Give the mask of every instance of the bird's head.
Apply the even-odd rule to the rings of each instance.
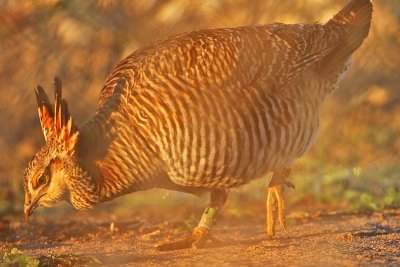
[[[72,123],[72,120],[68,112],[67,102],[62,97],[61,93],[62,89],[61,80],[56,77],[54,80],[55,96],[55,104],[53,109],[44,90],[39,85],[35,93],[38,106],[39,117],[42,129],[45,139],[45,144],[35,155],[29,163],[25,171],[24,183],[25,195],[25,203],[24,210],[26,221],[36,207],[41,206],[49,207],[54,205],[63,200],[70,200],[70,181],[76,174],[76,170],[80,170],[76,151],[79,133]]]

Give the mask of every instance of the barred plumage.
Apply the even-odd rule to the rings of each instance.
[[[367,0],[353,0],[327,24],[298,24],[288,25],[277,23],[266,25],[196,31],[179,35],[154,43],[135,52],[122,61],[112,72],[100,93],[99,108],[95,116],[78,131],[72,129],[65,100],[61,100],[61,83],[54,86],[60,90],[55,107],[56,114],[63,114],[62,120],[54,118],[54,122],[61,123],[56,129],[65,128],[66,136],[59,137],[51,127],[53,112],[42,89],[38,97],[42,127],[47,141],[47,151],[60,142],[51,142],[61,138],[70,151],[62,157],[53,155],[64,163],[62,173],[65,181],[58,181],[64,189],[63,197],[71,196],[69,200],[77,209],[86,209],[97,203],[134,191],[160,187],[194,193],[210,191],[212,195],[212,206],[219,207],[226,200],[226,188],[238,186],[263,176],[270,171],[275,173],[270,189],[277,185],[276,198],[282,223],[283,205],[280,188],[284,185],[293,161],[308,151],[314,142],[319,126],[319,112],[322,102],[336,87],[341,76],[348,68],[349,58],[367,36],[371,22],[372,4]],[[30,184],[30,180],[43,174],[43,169],[32,163],[27,171],[25,184]],[[27,186],[27,215],[32,211],[32,188]],[[35,156],[34,162],[42,161],[42,154],[49,155],[42,151]],[[69,144],[71,136],[79,136],[77,140]],[[271,211],[273,200],[267,206]],[[50,170],[47,180],[51,180]]]

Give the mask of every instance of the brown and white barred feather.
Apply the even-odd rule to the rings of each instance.
[[[204,30],[178,35],[152,44],[135,52],[120,63],[109,76],[100,94],[99,109],[93,118],[78,130],[72,123],[66,103],[61,94],[61,80],[55,79],[55,105],[52,107],[43,89],[39,86],[36,92],[39,116],[46,143],[36,154],[27,167],[24,182],[26,194],[24,211],[27,218],[38,205],[50,206],[67,199],[77,209],[89,209],[98,203],[135,191],[158,187],[193,193],[197,193],[238,186],[272,171],[278,171],[288,167],[311,147],[318,131],[320,107],[325,98],[336,89],[338,82],[348,68],[351,55],[362,43],[369,31],[372,9],[370,0],[351,0],[347,6],[324,25],[314,24],[276,24],[224,29]]]
[[[313,24],[276,24],[226,29],[203,30],[174,36],[136,51],[117,66],[109,77],[100,95],[99,110],[95,117],[82,129],[83,133],[101,136],[110,142],[103,148],[96,148],[102,156],[96,163],[96,170],[105,198],[110,198],[138,189],[158,185],[152,179],[160,173],[166,173],[172,182],[182,186],[209,188],[225,188],[240,185],[274,170],[291,165],[294,160],[307,152],[314,142],[319,126],[319,116],[321,103],[336,87],[341,74],[347,69],[350,56],[361,44],[368,32],[373,8],[369,0],[350,1],[348,6],[325,25]],[[122,79],[125,84],[122,90],[115,89]],[[90,139],[82,150],[89,150]],[[94,152],[91,159],[97,160]]]

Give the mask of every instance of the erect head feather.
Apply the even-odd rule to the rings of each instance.
[[[68,110],[68,105],[66,100],[62,98],[62,82],[58,77],[54,77],[54,81],[55,101],[53,109],[47,96],[44,90],[40,85],[35,92],[38,106],[39,118],[46,143],[50,140],[54,140],[65,147],[65,148],[69,154],[74,154],[74,149],[78,139],[78,131],[74,126]]]

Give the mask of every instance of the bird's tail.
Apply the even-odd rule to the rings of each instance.
[[[371,0],[350,0],[345,7],[323,26],[327,28],[327,29],[337,33],[340,39],[336,48],[324,58],[320,63],[321,68],[320,71],[327,74],[334,70],[345,62],[356,49],[361,45],[363,41],[368,35],[371,23],[373,7]]]

